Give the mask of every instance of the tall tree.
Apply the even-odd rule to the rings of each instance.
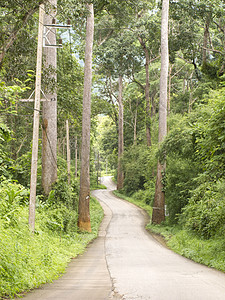
[[[119,89],[118,100],[119,112],[118,117],[119,115],[118,122],[118,162],[117,181],[117,189],[119,190],[123,188],[124,177],[124,173],[122,169],[122,165],[121,160],[124,150],[124,146],[123,129],[123,105],[122,96],[123,86],[122,77],[120,74],[119,79]]]
[[[56,74],[57,62],[57,53],[55,47],[46,47],[44,52],[45,56],[45,68],[49,78],[48,82],[48,86],[46,90],[46,94],[48,101],[43,102],[43,118],[42,129],[43,127],[42,136],[42,186],[45,194],[48,195],[51,189],[51,187],[57,179],[57,103],[56,84],[57,78]],[[56,17],[57,12],[56,9],[57,4],[57,0],[49,0],[50,4],[48,14],[45,15],[45,24],[52,24],[53,17]],[[56,32],[52,27],[47,36],[49,41],[51,45],[56,45]]]
[[[161,35],[161,64],[160,87],[159,115],[159,129],[158,142],[161,143],[164,139],[167,133],[167,88],[169,60],[168,41],[168,30],[169,8],[169,0],[163,0],[162,5]],[[160,224],[165,218],[165,195],[163,182],[163,178],[165,174],[165,163],[158,160],[157,173],[156,184],[155,189],[155,193],[153,209],[152,220],[153,223]]]
[[[89,172],[90,158],[90,137],[91,115],[91,99],[92,77],[92,53],[93,49],[94,29],[94,13],[93,4],[87,4],[87,8],[88,12],[86,30],[86,38],[85,57],[84,80],[83,104],[82,125],[82,139],[81,160],[80,183],[79,205],[78,212],[78,227],[82,230],[86,231],[91,232],[91,227],[89,207],[90,197],[90,176]]]
[[[158,13],[154,14],[152,13],[155,8],[153,3],[149,3],[147,7],[144,7],[137,13],[136,20],[133,25],[138,39],[145,57],[145,86],[136,81],[143,89],[145,94],[146,104],[146,133],[147,145],[151,146],[152,142],[151,133],[151,105],[151,94],[152,92],[150,86],[150,67],[152,62],[160,57],[158,51],[160,46],[159,41],[159,33],[160,29],[158,19]]]

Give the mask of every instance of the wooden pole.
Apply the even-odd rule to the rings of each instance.
[[[29,225],[33,233],[35,229],[35,210],[36,194],[37,174],[38,152],[39,127],[39,115],[40,107],[41,85],[41,80],[42,58],[43,35],[43,31],[44,25],[43,27],[44,17],[44,6],[45,5],[41,4],[39,10],[39,25],[38,36],[37,59],[36,72],[35,95],[34,111],[33,124],[33,132],[32,155],[31,168],[30,191],[29,214]]]

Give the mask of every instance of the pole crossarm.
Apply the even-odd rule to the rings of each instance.
[[[40,102],[49,102],[56,101],[56,98],[55,97],[48,99],[44,92],[43,93],[42,89],[40,89],[41,93],[43,94],[44,98],[42,98],[41,97]],[[35,91],[35,89],[31,94],[28,99],[20,99],[21,102],[35,102],[35,99],[31,98],[33,95]]]
[[[44,32],[43,43],[43,47],[58,48],[62,48],[62,41],[60,40],[59,44],[51,44],[48,38],[48,35],[52,28],[53,29],[70,29],[73,27],[70,25],[63,25],[53,24],[49,25],[47,24],[45,25],[44,26]]]
[[[56,98],[47,99],[43,98],[39,100],[41,101],[39,102],[49,102],[56,101]],[[20,99],[21,102],[33,102],[36,100],[34,99],[31,98],[27,99]]]

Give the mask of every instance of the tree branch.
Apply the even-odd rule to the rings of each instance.
[[[8,38],[3,46],[0,50],[0,65],[6,53],[13,44],[17,37],[20,31],[27,22],[32,15],[36,12],[39,7],[39,4],[33,8],[26,12],[22,19],[22,24],[19,23],[21,22],[17,22]],[[44,2],[43,0],[42,3]]]
[[[224,55],[224,52],[223,52],[219,50],[214,49],[210,49],[206,47],[202,47],[203,49],[211,52],[218,53]]]
[[[100,46],[105,42],[106,42],[107,39],[113,34],[114,30],[115,29],[111,29],[111,30],[106,36],[102,41],[101,39],[98,43],[98,46]]]

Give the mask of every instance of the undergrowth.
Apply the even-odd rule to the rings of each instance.
[[[71,258],[75,257],[79,254],[83,252],[88,243],[92,240],[97,237],[99,225],[103,217],[103,212],[99,204],[95,199],[91,198],[90,207],[92,229],[92,233],[79,233],[77,230],[65,232],[63,226],[60,226],[60,219],[57,223],[52,216],[55,208],[48,208],[47,212],[45,207],[37,209],[36,220],[36,230],[35,234],[31,234],[27,224],[28,216],[28,208],[24,206],[19,206],[14,217],[15,221],[13,224],[7,224],[7,220],[1,219],[0,224],[0,241],[1,245],[0,250],[0,299],[14,299],[15,296],[19,296],[24,291],[35,288],[46,282],[50,282],[64,272],[67,265]]]

